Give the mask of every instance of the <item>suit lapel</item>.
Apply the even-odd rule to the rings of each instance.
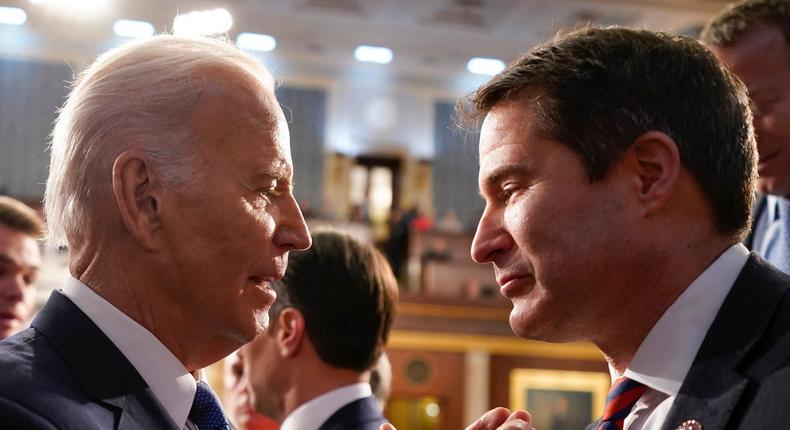
[[[121,415],[119,429],[130,428],[179,428],[173,421],[152,393],[138,372],[101,330],[72,302],[60,292],[54,290],[48,301],[31,325],[42,333],[52,344],[74,372],[84,391],[92,398],[118,409]]]
[[[709,330],[663,426],[663,430],[674,430],[685,420],[694,419],[702,423],[704,428],[725,428],[736,404],[748,383],[748,379],[742,372],[742,363],[750,351],[763,336],[779,303],[786,293],[786,288],[773,269],[753,252],[738,277]]]

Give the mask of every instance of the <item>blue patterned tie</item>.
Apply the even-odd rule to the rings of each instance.
[[[790,273],[790,199],[783,197],[777,198],[776,219],[774,222],[778,223],[776,234],[771,237],[766,252],[765,258],[776,267],[786,273]]]
[[[230,430],[232,429],[225,415],[218,398],[207,384],[200,380],[197,384],[197,388],[193,404],[188,416],[189,421],[193,424],[200,430]]]

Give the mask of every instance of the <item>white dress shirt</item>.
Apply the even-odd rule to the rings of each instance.
[[[634,406],[624,423],[624,430],[659,430],[663,425],[686,376],[708,331],[720,308],[748,258],[748,250],[741,244],[735,244],[718,257],[677,299],[663,314],[643,341],[623,375],[647,386],[647,390]],[[619,375],[611,366],[610,371],[613,382]]]
[[[187,423],[187,418],[193,402],[196,391],[196,380],[173,354],[152,333],[122,312],[79,280],[69,276],[60,291],[67,297],[89,317],[131,363],[148,385],[153,393],[176,424],[185,429],[192,428]]]
[[[372,391],[369,383],[355,383],[327,392],[304,403],[291,412],[282,423],[279,430],[316,430],[339,409],[352,402],[372,395]]]

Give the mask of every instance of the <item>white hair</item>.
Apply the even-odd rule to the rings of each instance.
[[[49,175],[46,186],[44,207],[48,224],[48,241],[56,246],[65,245],[72,241],[85,239],[98,218],[92,213],[97,197],[111,191],[113,162],[124,150],[137,149],[148,155],[167,184],[186,185],[197,171],[192,132],[185,126],[203,90],[210,84],[204,71],[214,68],[234,69],[251,76],[267,88],[274,88],[273,77],[259,61],[244,53],[224,38],[188,37],[163,34],[146,39],[129,42],[102,55],[75,80],[72,90],[55,123],[50,146],[51,154]]]

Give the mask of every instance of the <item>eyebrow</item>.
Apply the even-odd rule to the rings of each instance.
[[[269,162],[270,165],[260,169],[255,173],[255,180],[267,180],[274,179],[280,181],[288,179],[291,173],[291,170],[287,163],[282,159],[278,158]]]
[[[35,271],[37,272],[39,270],[39,266],[37,265],[23,265],[4,254],[0,254],[0,262],[10,264],[14,266],[19,267],[23,269]]]
[[[487,185],[496,185],[504,179],[504,178],[514,176],[522,176],[528,173],[529,169],[522,163],[510,163],[494,168],[489,174],[485,181]]]
[[[494,168],[485,179],[484,188],[495,187],[505,178],[515,176],[523,176],[529,173],[529,168],[522,163],[510,163]],[[485,200],[485,194],[484,196],[482,187],[477,193]]]

